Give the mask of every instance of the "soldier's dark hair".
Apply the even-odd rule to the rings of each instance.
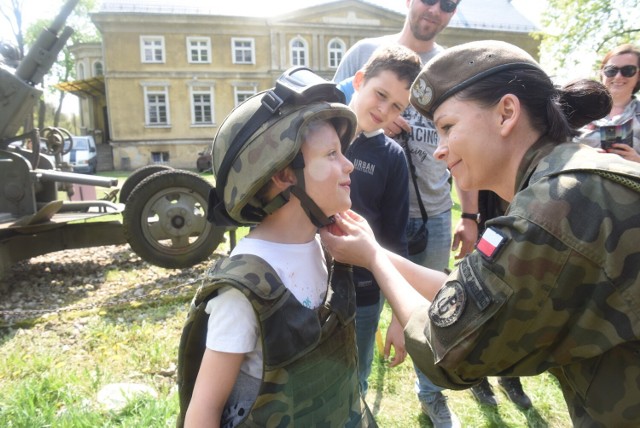
[[[587,79],[576,80],[562,87],[557,87],[543,70],[539,69],[525,68],[505,71],[493,74],[454,95],[460,99],[476,101],[485,106],[491,106],[497,104],[504,95],[511,94],[517,96],[528,115],[533,126],[541,131],[554,141],[563,142],[576,135],[579,128],[594,120],[604,117],[611,109],[611,96],[602,83]]]
[[[394,73],[398,79],[407,83],[408,89],[419,73],[422,67],[420,57],[412,50],[404,46],[397,44],[388,44],[377,48],[366,63],[362,67],[364,82],[378,75],[384,71],[390,71]]]

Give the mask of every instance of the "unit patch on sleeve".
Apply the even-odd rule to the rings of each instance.
[[[429,317],[434,324],[439,327],[447,327],[455,323],[460,317],[463,312],[466,305],[466,294],[463,285],[457,281],[449,281],[437,293],[429,310]]]
[[[483,311],[491,304],[492,300],[491,296],[484,288],[484,286],[471,265],[469,258],[465,258],[459,265],[459,270],[464,284],[471,298],[475,303],[479,311]]]
[[[508,240],[505,236],[496,229],[492,227],[488,227],[484,232],[482,236],[476,245],[476,249],[487,259],[491,261],[497,256],[501,249]]]

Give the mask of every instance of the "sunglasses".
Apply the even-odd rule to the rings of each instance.
[[[422,3],[426,5],[432,6],[439,2],[440,2],[440,8],[443,12],[447,13],[451,13],[455,11],[457,7],[457,3],[453,1],[449,0],[421,0]]]
[[[603,72],[605,76],[610,78],[616,76],[620,72],[622,76],[627,78],[632,77],[637,73],[638,67],[634,65],[627,65],[622,67],[618,67],[610,65],[604,67]]]

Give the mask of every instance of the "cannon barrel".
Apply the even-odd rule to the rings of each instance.
[[[21,79],[32,84],[37,84],[41,82],[43,77],[49,70],[57,58],[58,54],[63,48],[69,37],[73,34],[73,29],[65,27],[59,37],[58,35],[67,18],[77,4],[79,0],[69,0],[62,8],[60,12],[49,27],[43,30],[34,44],[21,62],[16,71],[16,76]]]
[[[118,178],[113,178],[85,175],[74,173],[52,170],[36,169],[30,172],[38,181],[47,181],[62,182],[82,184],[104,187],[116,187],[118,184]]]
[[[34,44],[13,73],[5,68],[0,68],[0,149],[5,149],[8,143],[7,139],[14,137],[37,102],[41,95],[42,91],[34,86],[41,83],[45,74],[49,71],[66,42],[74,31],[69,27],[65,27],[58,38],[58,34],[66,19],[76,5],[79,0],[68,0],[49,28],[43,30]]]

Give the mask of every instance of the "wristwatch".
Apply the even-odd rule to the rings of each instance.
[[[463,212],[461,215],[461,218],[465,219],[469,219],[473,220],[477,223],[479,224],[480,222],[480,213],[467,213]]]

